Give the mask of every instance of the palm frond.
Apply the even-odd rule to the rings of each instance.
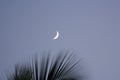
[[[15,65],[15,69],[14,73],[11,74],[9,78],[8,76],[8,80],[31,80],[32,79],[32,75],[33,73],[31,67],[27,65]]]
[[[74,55],[72,54],[74,53],[66,52],[61,52],[55,56],[51,57],[49,53],[45,54],[42,55],[40,59],[39,60],[37,56],[36,56],[32,63],[28,63],[33,65],[31,66],[32,65],[28,65],[16,66],[15,69],[14,73],[12,73],[10,77],[9,76],[8,80],[83,80],[83,78],[84,76],[80,74],[79,75],[79,70],[75,70],[79,67],[78,65],[80,61],[78,60],[80,59],[76,59]]]

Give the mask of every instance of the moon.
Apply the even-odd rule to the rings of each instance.
[[[52,39],[55,40],[59,38],[59,31],[56,31],[56,34],[54,38]]]

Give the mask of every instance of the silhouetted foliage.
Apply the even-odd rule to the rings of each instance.
[[[84,78],[84,74],[83,76],[80,72],[79,74],[79,65],[76,65],[81,61],[78,59],[76,59],[74,55],[72,54],[74,53],[66,52],[61,52],[55,56],[52,57],[49,53],[42,54],[41,58],[39,60],[37,54],[35,57],[29,64],[25,65],[16,65],[15,68],[14,72],[9,76],[8,77],[7,79],[10,80],[83,80]]]
[[[8,80],[31,80],[32,78],[32,73],[33,75],[32,68],[30,66],[26,65],[17,65],[16,64],[14,73],[11,74],[9,78],[8,76]]]

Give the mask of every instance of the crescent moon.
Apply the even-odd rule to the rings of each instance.
[[[55,40],[59,38],[59,33],[60,32],[56,31],[56,34],[54,38],[53,39]]]

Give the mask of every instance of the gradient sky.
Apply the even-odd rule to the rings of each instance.
[[[46,0],[48,1],[42,0],[0,0],[0,76],[4,73],[6,73],[12,68],[14,64],[20,61],[22,60],[20,59],[25,59],[34,54],[46,50],[58,51],[63,49],[72,50],[79,52],[79,55],[83,57],[87,64],[90,71],[91,77],[92,75],[91,80],[120,80],[120,1],[118,0]],[[52,39],[54,36],[57,29],[60,33],[60,36],[58,40],[54,40]]]

